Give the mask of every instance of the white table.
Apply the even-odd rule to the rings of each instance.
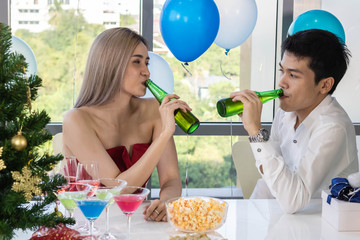
[[[308,207],[302,211],[292,215],[283,213],[276,200],[226,200],[229,204],[228,214],[226,223],[220,228],[214,232],[207,235],[216,240],[224,238],[231,240],[256,240],[260,239],[275,240],[292,240],[296,239],[307,240],[318,239],[327,240],[360,240],[360,232],[338,232],[331,226],[321,218],[321,199],[316,200],[312,200]],[[131,232],[132,240],[168,240],[169,236],[184,235],[186,234],[177,231],[167,222],[155,222],[145,221],[142,214],[143,206],[140,206],[137,212],[133,215],[131,223]],[[110,215],[111,231],[126,233],[126,218],[115,203],[110,208]],[[95,226],[101,230],[105,228],[105,210],[100,217],[95,222]],[[20,233],[16,239],[28,239],[31,234],[27,233]],[[81,221],[86,220],[78,209],[75,214],[76,218]]]

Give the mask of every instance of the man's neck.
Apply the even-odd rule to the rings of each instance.
[[[298,127],[306,118],[321,102],[325,99],[327,95],[323,96],[325,97],[319,98],[319,100],[316,105],[315,103],[312,108],[309,108],[305,110],[299,111],[295,111],[296,117],[296,122],[294,126],[295,131]]]

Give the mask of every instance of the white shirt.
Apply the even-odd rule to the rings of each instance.
[[[301,209],[307,205],[311,198],[320,198],[321,190],[327,189],[331,183],[331,179],[335,177],[346,177],[350,174],[359,170],[357,153],[355,129],[350,119],[344,110],[334,98],[328,95],[304,120],[295,131],[294,127],[296,122],[296,116],[294,112],[285,112],[280,109],[277,112],[271,130],[271,135],[269,141],[264,143],[251,143],[257,167],[262,165],[263,169],[262,179],[258,181],[251,198],[276,198],[283,210],[288,213],[293,213]]]

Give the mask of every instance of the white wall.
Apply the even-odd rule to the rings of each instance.
[[[336,0],[322,0],[322,9],[330,12],[336,16],[340,21],[345,31],[346,44],[351,52],[352,56],[348,70],[344,77],[339,84],[334,94],[334,95],[347,112],[353,122],[360,122],[360,108],[359,104],[360,100],[360,44],[360,16],[359,12],[360,8],[360,1],[356,0],[344,0],[340,1]],[[360,136],[357,136],[357,147],[359,152],[360,146]],[[358,153],[359,163],[360,165],[360,153]]]

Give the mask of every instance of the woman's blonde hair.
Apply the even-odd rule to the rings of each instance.
[[[135,32],[127,28],[114,28],[106,30],[96,37],[91,47],[89,54],[82,84],[79,95],[74,106],[76,108],[83,106],[100,105],[105,103],[113,98],[119,90],[127,65],[130,60],[131,56],[138,44],[142,43],[148,47],[146,40],[141,36]]]

